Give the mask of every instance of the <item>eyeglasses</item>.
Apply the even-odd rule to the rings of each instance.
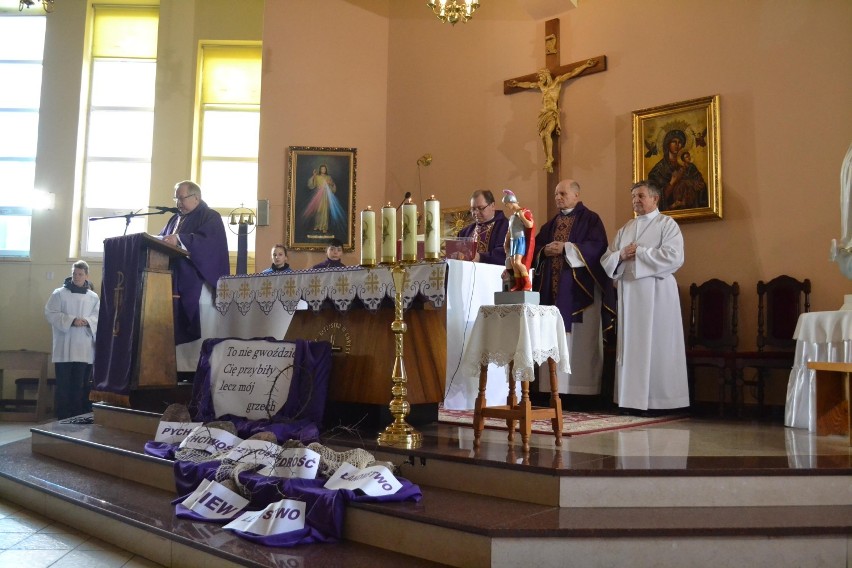
[[[173,199],[174,202],[182,202],[190,197],[196,196],[198,194],[189,194],[183,197],[175,196]]]
[[[483,206],[474,206],[470,208],[470,212],[473,213],[477,212],[481,212],[494,204],[487,204]]]

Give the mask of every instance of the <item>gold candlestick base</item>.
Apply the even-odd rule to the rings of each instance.
[[[395,318],[390,328],[395,335],[395,356],[392,375],[393,386],[392,391],[393,398],[389,404],[389,409],[395,420],[378,437],[376,442],[380,445],[401,447],[410,449],[420,447],[422,440],[422,435],[406,422],[405,417],[410,413],[410,405],[407,399],[407,379],[404,366],[403,349],[403,335],[407,329],[403,315],[403,301],[402,297],[406,273],[406,267],[401,263],[394,266],[392,270],[392,276],[395,288]]]

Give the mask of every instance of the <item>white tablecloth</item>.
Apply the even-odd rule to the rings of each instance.
[[[492,363],[502,367],[513,361],[513,377],[519,381],[530,381],[534,379],[534,365],[541,364],[552,358],[563,372],[570,372],[568,348],[563,319],[555,306],[538,306],[526,304],[501,305],[481,306],[462,360],[462,367],[468,377],[478,382],[480,366]]]
[[[796,342],[795,358],[788,383],[785,412],[785,426],[797,428],[807,428],[811,431],[816,431],[815,392],[815,371],[807,368],[807,362],[852,362],[852,311],[807,312],[799,317],[794,335]]]

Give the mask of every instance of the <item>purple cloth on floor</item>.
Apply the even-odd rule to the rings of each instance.
[[[294,531],[290,533],[268,536],[254,535],[240,531],[233,531],[238,535],[254,542],[274,546],[289,546],[309,542],[333,542],[342,538],[345,507],[350,502],[397,502],[406,501],[419,502],[423,497],[419,487],[406,479],[398,478],[402,486],[395,494],[375,497],[354,491],[324,489],[326,479],[293,479],[263,476],[255,473],[245,472],[240,474],[239,479],[249,492],[251,500],[246,510],[261,510],[271,503],[278,502],[284,494],[288,498],[304,501],[306,505],[305,531]],[[205,479],[213,480],[220,464],[215,460],[201,463],[176,462],[174,467],[177,491],[180,497],[172,502],[177,505]],[[194,520],[203,520],[183,506],[175,508],[177,516]]]

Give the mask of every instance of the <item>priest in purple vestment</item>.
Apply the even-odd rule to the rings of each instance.
[[[580,202],[580,186],[575,180],[567,179],[558,183],[554,191],[555,204],[560,211],[555,217],[542,226],[535,238],[536,248],[535,265],[535,287],[540,293],[541,304],[557,306],[564,320],[571,350],[571,374],[564,377],[560,375],[560,392],[589,395],[599,394],[603,362],[602,336],[611,327],[615,310],[615,296],[612,281],[603,271],[600,261],[608,246],[606,231],[600,217]]]
[[[501,265],[505,264],[506,254],[504,248],[505,235],[508,229],[508,221],[503,212],[496,208],[494,196],[490,190],[477,190],[472,195],[470,201],[470,210],[475,222],[465,227],[458,233],[458,237],[475,237],[476,243],[476,253],[472,261],[490,264]]]
[[[219,213],[209,207],[202,199],[200,186],[191,181],[182,181],[175,184],[174,199],[178,213],[170,219],[160,234],[164,242],[187,250],[190,257],[173,259],[170,267],[173,272],[173,287],[175,298],[175,344],[179,345],[200,339],[201,333],[199,301],[206,283],[214,294],[219,277],[230,274],[228,246],[223,222]],[[208,294],[209,301],[214,301],[214,297]]]

